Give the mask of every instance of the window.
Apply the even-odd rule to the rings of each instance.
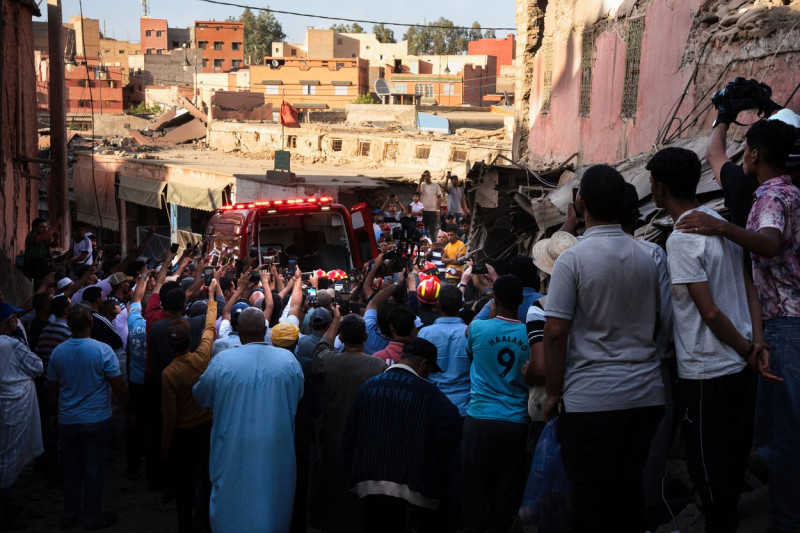
[[[146,33],[146,37],[151,37],[152,35],[152,31],[150,30],[146,30],[145,35]]]
[[[172,41],[172,48],[179,48],[180,46],[180,45],[179,41]]]
[[[276,54],[276,55],[280,53],[280,48],[276,46],[275,49],[274,53]]]
[[[214,64],[213,62],[214,68],[215,70],[222,69],[223,67],[223,59],[214,59]]]
[[[407,92],[407,83],[395,83],[394,86],[395,92],[398,94],[406,94]]]
[[[384,160],[397,160],[397,156],[398,146],[396,143],[388,143],[384,145],[384,152],[383,156]]]
[[[270,95],[278,95],[279,93],[279,86],[277,85],[265,85],[265,94]]]
[[[296,148],[297,146],[297,136],[295,135],[289,135],[287,138],[287,147],[290,148]]]
[[[433,88],[433,84],[425,84],[424,94],[426,98],[432,98],[434,93]]]
[[[232,68],[236,69],[241,68],[242,61],[240,60],[232,60]]]
[[[626,69],[623,90],[623,96],[621,112],[621,117],[635,117],[637,106],[639,77],[640,71],[641,49],[644,21],[643,17],[630,20],[626,37]]]
[[[111,100],[105,100],[103,104],[104,108],[109,108],[113,106],[114,104],[115,103]]]
[[[348,86],[338,85],[336,86],[335,87],[335,95],[338,96],[347,96],[348,94]]]
[[[590,113],[590,102],[591,92],[592,70],[593,38],[593,30],[588,30],[583,32],[581,64],[581,78],[579,108],[579,116],[584,117],[588,117]]]
[[[119,54],[124,54],[125,52],[125,51],[121,49],[119,50],[118,51]]]
[[[451,156],[451,162],[465,162],[467,158],[468,150],[464,149],[453,149]]]
[[[337,152],[341,152],[342,150],[342,139],[338,138],[333,138],[332,141],[332,151]]]
[[[146,52],[146,54],[151,55],[153,52],[153,50],[151,49],[147,49]]]
[[[427,160],[430,155],[430,151],[431,145],[416,145],[415,158],[418,159],[422,159]]]
[[[82,99],[78,101],[78,107],[91,107],[91,100],[84,100]]]
[[[297,54],[297,53],[296,49],[292,49],[290,55],[292,56],[296,56]]]
[[[241,46],[241,43],[239,42],[231,42],[232,50],[240,50]]]
[[[206,58],[202,59],[202,65],[205,69],[208,65],[208,61],[210,61]]]
[[[198,41],[198,47],[203,50],[205,50],[207,47],[208,42],[206,41]]]
[[[157,49],[156,51],[156,55],[162,55],[162,51],[164,50],[161,49]]]
[[[367,157],[370,155],[371,141],[358,141],[358,150],[357,155],[360,156]]]
[[[162,35],[162,31],[156,31],[156,37],[161,37]]]
[[[315,95],[316,93],[316,86],[314,85],[302,85],[303,95]]]
[[[355,53],[352,53],[351,56],[351,58],[355,58],[357,57]]]
[[[365,48],[366,48],[367,51],[368,49],[369,51],[370,47],[368,44]]]
[[[78,79],[77,82],[77,86],[85,88],[90,86],[90,84],[88,80],[84,79]]]
[[[105,55],[106,54],[110,54],[111,50],[109,49],[105,49],[107,50],[104,50]]]
[[[552,86],[553,43],[551,37],[543,43],[543,76],[542,101],[541,114],[549,114],[550,110],[550,105]]]
[[[455,95],[455,84],[449,83],[445,83],[447,84],[443,84],[443,95],[446,96],[451,96]]]
[[[344,63],[338,62],[334,64],[337,71],[342,68],[344,68]]]
[[[339,45],[343,44],[343,42],[342,38],[338,38],[337,40],[337,44]]]
[[[215,41],[214,44],[214,50],[222,50],[223,44],[223,42],[217,41]]]

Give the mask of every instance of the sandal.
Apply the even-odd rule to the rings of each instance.
[[[60,529],[68,529],[76,525],[78,521],[78,517],[68,517],[62,516],[60,522]]]
[[[117,521],[117,517],[115,512],[111,512],[102,516],[97,522],[90,523],[84,524],[84,529],[89,531],[103,529],[115,525]]]

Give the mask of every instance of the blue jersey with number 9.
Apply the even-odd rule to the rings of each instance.
[[[522,376],[522,367],[529,358],[529,347],[525,323],[499,317],[488,320],[473,320],[469,326],[467,344],[467,350],[473,358],[470,374],[471,382],[470,404],[467,412],[468,416],[478,419],[492,419],[523,423],[528,422],[527,405],[528,388]]]

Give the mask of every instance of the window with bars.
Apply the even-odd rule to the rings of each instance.
[[[396,160],[397,158],[398,145],[395,143],[388,143],[384,145],[384,151],[383,160]]]
[[[342,150],[342,139],[338,138],[334,138],[333,140],[332,138],[332,151],[337,152],[341,152]]]
[[[415,156],[416,159],[422,159],[427,160],[430,155],[430,149],[431,149],[430,145],[416,145]]]
[[[424,92],[424,96],[427,98],[432,98],[434,93],[433,84],[425,84]]]
[[[214,47],[213,45],[214,50],[222,50],[223,46],[223,42],[214,42]]]
[[[630,20],[628,27],[626,38],[626,66],[621,113],[621,117],[635,117],[637,108],[639,77],[640,72],[641,50],[644,22],[644,17],[634,19]]]
[[[590,114],[591,87],[592,79],[593,51],[594,47],[594,36],[592,30],[587,30],[583,32],[581,64],[581,78],[579,108],[579,116],[587,118]]]
[[[358,150],[357,155],[360,156],[367,157],[370,155],[371,143],[370,141],[358,141]]]
[[[417,83],[419,84],[415,84],[415,95],[422,95],[424,91],[424,84]]]
[[[542,46],[543,60],[543,76],[542,101],[541,114],[549,114],[552,89],[552,77],[553,55],[553,45],[552,38],[547,38]]]
[[[453,149],[451,156],[451,162],[465,162],[467,158],[468,151],[465,149]]]

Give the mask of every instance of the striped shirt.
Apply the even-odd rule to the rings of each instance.
[[[53,322],[43,328],[39,336],[38,342],[34,351],[43,361],[45,373],[53,349],[72,336],[71,331],[67,324],[66,318],[56,318]]]

